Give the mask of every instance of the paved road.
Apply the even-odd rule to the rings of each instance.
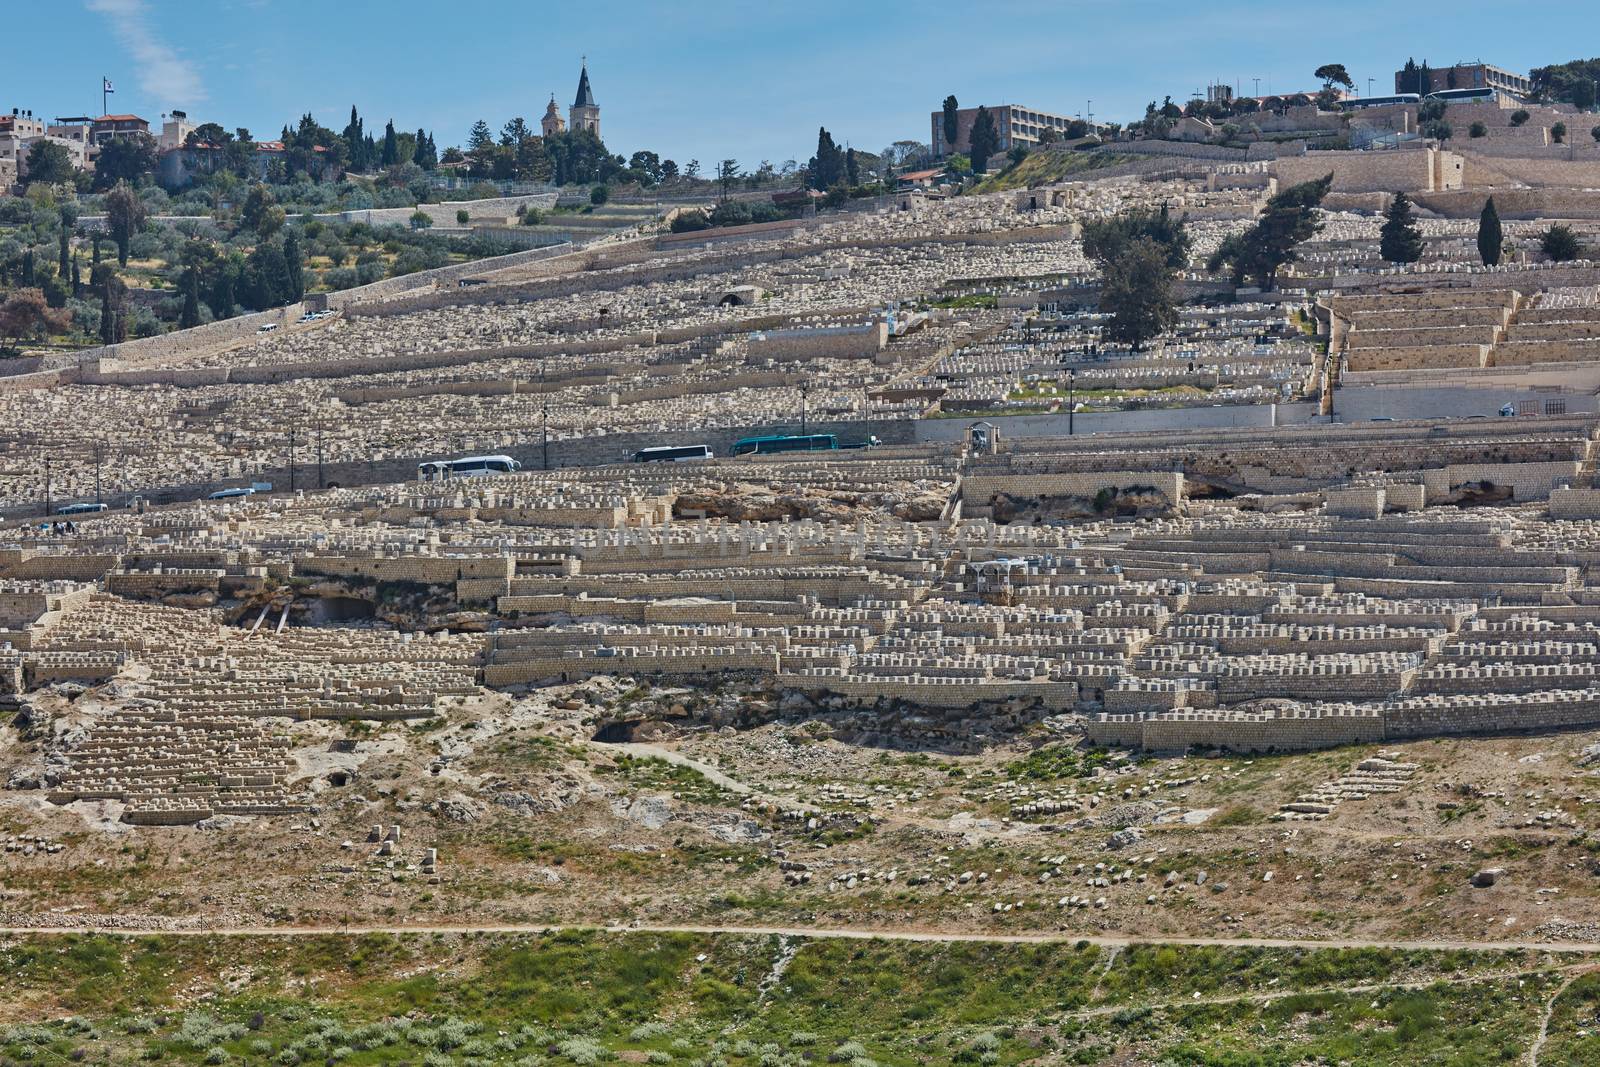
[[[923,942],[969,942],[1007,944],[1085,943],[1118,948],[1147,944],[1298,949],[1356,949],[1373,948],[1446,951],[1503,951],[1528,950],[1564,954],[1600,954],[1600,942],[1582,941],[1527,942],[1484,940],[1397,940],[1350,938],[1321,939],[1107,935],[1066,931],[1010,933],[785,926],[669,924],[600,925],[596,924],[512,924],[342,925],[333,924],[312,926],[222,926],[207,928],[166,929],[155,927],[0,926],[0,937],[39,934],[101,934],[132,937],[169,936],[262,936],[295,937],[378,934],[469,934],[478,933],[539,934],[566,931],[684,933],[798,937],[816,939],[889,940]]]

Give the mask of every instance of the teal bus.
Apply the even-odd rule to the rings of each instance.
[[[781,435],[746,438],[736,441],[733,447],[733,455],[760,455],[802,451],[819,451],[838,450],[840,446],[836,435],[830,434],[810,435]]]

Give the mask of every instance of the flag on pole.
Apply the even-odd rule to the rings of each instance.
[[[115,91],[111,81],[107,78],[103,78],[103,93],[112,93]]]

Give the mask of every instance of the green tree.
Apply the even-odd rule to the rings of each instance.
[[[1103,265],[1100,299],[1100,309],[1111,316],[1103,331],[1108,340],[1130,345],[1137,351],[1149,341],[1174,327],[1177,320],[1173,291],[1173,271],[1168,262],[1168,249],[1148,237],[1139,237],[1126,246],[1120,255]]]
[[[386,167],[392,166],[399,161],[399,153],[397,135],[391,118],[386,125],[379,162],[381,166]]]
[[[1469,128],[1469,137],[1473,139],[1484,138],[1487,134],[1487,128],[1484,123],[1474,121]]]
[[[76,211],[72,206],[62,205],[58,210],[58,273],[64,280],[70,271],[70,243],[76,219]]]
[[[251,187],[241,208],[241,227],[253,231],[259,239],[266,240],[283,228],[286,217],[283,209],[277,205],[272,191],[266,184],[258,183]]]
[[[287,263],[282,245],[275,241],[261,241],[246,260],[241,294],[244,304],[256,310],[262,310],[290,303],[291,286]]]
[[[1409,199],[1403,191],[1396,193],[1385,213],[1385,220],[1380,231],[1380,253],[1384,260],[1393,263],[1412,263],[1418,261],[1423,253],[1423,238]]]
[[[300,301],[305,295],[304,257],[300,240],[295,230],[291,228],[286,232],[283,244],[286,284],[285,303],[293,303]]]
[[[979,106],[970,135],[971,157],[974,172],[980,175],[986,171],[988,159],[998,148],[999,140],[993,116],[984,106]]]
[[[41,138],[33,144],[25,158],[25,183],[31,186],[36,183],[55,184],[71,182],[76,174],[76,168],[66,147],[56,142]]]
[[[119,265],[127,267],[131,238],[142,229],[147,215],[144,203],[125,181],[117,185],[105,198],[105,206],[108,230],[117,247]]]
[[[737,159],[724,159],[718,165],[716,171],[716,179],[720,187],[721,198],[725,200],[729,195],[732,185],[737,182],[740,174],[739,165]]]
[[[590,191],[590,203],[594,206],[602,206],[608,202],[610,194],[610,187],[604,184],[600,184],[592,187]]]
[[[1566,262],[1579,258],[1583,251],[1576,234],[1571,227],[1564,224],[1554,224],[1540,236],[1541,251],[1551,260],[1557,262]]]
[[[1325,90],[1330,89],[1336,85],[1341,85],[1348,90],[1353,90],[1354,83],[1344,64],[1340,63],[1330,63],[1318,67],[1314,72],[1314,77],[1322,81]]]
[[[430,215],[422,210],[418,209],[409,218],[409,225],[414,230],[419,230],[429,228],[433,225],[432,219]]]
[[[108,190],[120,182],[134,183],[153,172],[157,164],[156,141],[147,133],[132,133],[113,137],[101,142],[95,168],[95,187]]]
[[[215,276],[207,298],[207,303],[211,310],[215,319],[225,319],[233,316],[238,299],[237,291],[242,271],[242,261],[235,252],[218,264]]]
[[[1550,133],[1553,141],[1558,144],[1564,143],[1568,130],[1565,122],[1558,121],[1551,126]]]
[[[1482,262],[1487,266],[1494,266],[1500,264],[1503,247],[1503,230],[1492,195],[1487,199],[1481,212],[1477,234],[1477,244]]]
[[[91,285],[100,295],[100,339],[103,345],[116,344],[126,340],[128,330],[127,287],[109,264],[103,263],[94,268],[91,278]]]
[[[810,163],[808,169],[811,187],[824,192],[844,180],[845,161],[843,153],[837,146],[826,128],[819,128],[817,152]]]
[[[947,96],[943,102],[942,129],[947,154],[954,153],[959,133],[959,125],[958,116],[959,106],[956,96],[952,94]]]
[[[436,168],[438,160],[438,155],[435,143],[430,134],[419,128],[415,135],[415,144],[411,158],[412,162],[426,171],[430,171]]]
[[[858,157],[854,147],[846,149],[845,160],[845,180],[847,185],[853,188],[860,184],[860,167]]]
[[[1298,259],[1297,247],[1322,229],[1317,210],[1331,187],[1333,177],[1331,173],[1322,178],[1304,182],[1281,191],[1269,199],[1258,222],[1248,230],[1227,238],[1208,260],[1208,270],[1216,271],[1227,267],[1235,284],[1242,284],[1247,277],[1253,279],[1260,288],[1267,290],[1274,288],[1279,269]]]
[[[1092,220],[1084,225],[1082,239],[1085,256],[1103,265],[1119,258],[1134,241],[1141,239],[1153,240],[1164,249],[1169,266],[1178,270],[1186,266],[1192,246],[1192,239],[1186,229],[1187,218],[1172,221],[1167,206],[1164,202],[1160,209],[1133,208],[1106,219]]]
[[[1527,110],[1519,108],[1512,113],[1509,120],[1510,126],[1515,127],[1519,127],[1525,124],[1530,120],[1531,116]]]
[[[1600,142],[1600,123],[1591,128],[1591,136],[1596,142]]]
[[[179,329],[191,329],[200,324],[199,277],[194,267],[187,267],[183,272],[180,282],[183,300],[179,321]]]

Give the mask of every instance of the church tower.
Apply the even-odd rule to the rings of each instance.
[[[548,138],[561,133],[565,130],[566,124],[560,115],[553,93],[541,123],[542,136]]]
[[[597,138],[600,136],[600,110],[595,101],[590,85],[585,59],[582,68],[576,98],[569,112],[570,126],[574,133],[584,130],[592,131]]]

